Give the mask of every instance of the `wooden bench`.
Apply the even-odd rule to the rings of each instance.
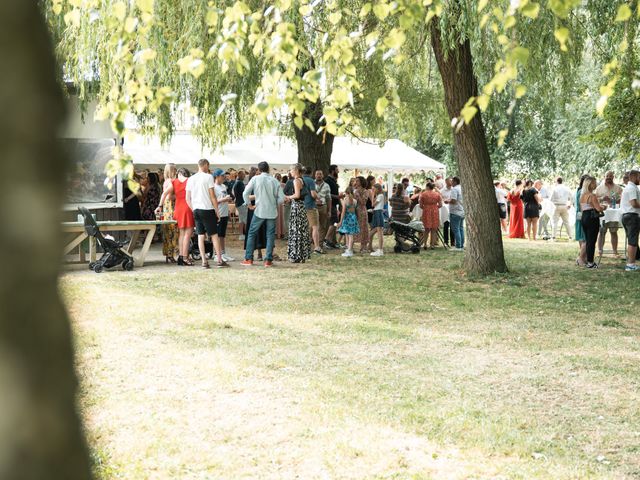
[[[175,220],[154,220],[152,221],[96,221],[101,233],[119,231],[131,231],[132,235],[128,245],[125,249],[130,255],[135,248],[141,232],[147,232],[141,251],[134,259],[136,266],[143,266],[156,230],[156,226],[161,225],[177,224]],[[84,232],[84,224],[81,222],[62,222],[62,232],[70,234],[78,234],[64,247],[64,255],[67,255],[76,248],[79,248],[79,261],[86,262],[85,253],[80,244],[89,237],[89,252],[91,262],[96,261],[96,242],[94,237],[90,237]]]

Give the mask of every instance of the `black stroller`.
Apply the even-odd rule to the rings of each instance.
[[[415,223],[415,229],[413,224],[406,224],[391,220],[388,224],[393,232],[396,243],[394,247],[394,253],[405,253],[410,252],[416,254],[420,252],[421,238],[424,231],[419,229],[422,224]]]
[[[198,236],[195,232],[190,239],[189,250],[189,254],[192,259],[197,261],[201,259],[200,251],[198,244]],[[209,237],[207,236],[204,243],[205,247],[205,254],[208,259],[212,259],[214,254],[214,250],[213,243]]]
[[[106,268],[112,268],[121,265],[123,269],[129,271],[133,270],[134,265],[134,261],[133,257],[123,250],[124,244],[117,242],[111,238],[107,238],[102,235],[96,222],[88,209],[82,207],[78,208],[84,219],[84,229],[86,234],[95,238],[98,244],[104,252],[100,259],[95,262],[89,262],[89,268],[95,272],[100,273]]]

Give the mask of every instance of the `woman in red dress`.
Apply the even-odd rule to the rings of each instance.
[[[173,214],[173,218],[177,223],[179,231],[178,245],[179,253],[177,264],[183,266],[190,266],[194,264],[189,260],[189,247],[190,241],[195,225],[193,214],[186,201],[186,190],[187,180],[190,175],[189,171],[185,168],[180,168],[177,172],[177,178],[171,179],[171,185],[168,185],[163,193],[159,204],[162,205],[166,196],[175,195],[175,205]]]
[[[440,221],[439,210],[443,204],[443,200],[441,194],[435,190],[435,184],[431,182],[426,184],[426,190],[420,194],[419,201],[419,205],[422,210],[422,221],[425,229],[424,240],[424,249],[427,249],[427,241],[430,235],[430,248],[433,249],[437,246],[437,232],[440,226]]]
[[[511,238],[525,238],[524,231],[524,206],[521,197],[523,187],[522,184],[522,180],[516,180],[514,189],[508,194],[507,199],[510,203],[510,213],[509,236]]]

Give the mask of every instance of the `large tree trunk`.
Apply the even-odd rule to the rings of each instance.
[[[322,124],[321,119],[323,114],[321,101],[319,99],[315,104],[308,103],[304,115],[314,124],[314,131],[312,131],[304,124],[302,130],[293,125],[297,143],[298,155],[298,162],[308,167],[311,167],[314,171],[319,169],[323,171],[326,175],[330,166],[332,153],[334,136],[328,133],[322,133],[318,136],[316,133]]]
[[[499,214],[492,177],[490,159],[480,112],[478,112],[469,125],[465,125],[454,137],[454,146],[462,185],[468,237],[465,242],[467,247],[464,262],[467,272],[481,275],[497,272],[505,272],[507,268],[505,263],[499,219]],[[468,40],[459,43],[449,51],[443,46],[440,28],[436,18],[431,24],[431,38],[432,46],[443,82],[445,102],[450,118],[457,117],[469,98],[477,95],[477,83],[473,70],[471,48]]]
[[[4,67],[0,76],[0,104],[4,108],[0,117],[0,154],[3,170],[0,180],[0,250],[3,254],[0,281],[0,478],[16,480],[61,479],[86,479],[91,477],[87,450],[76,408],[77,381],[74,371],[70,326],[58,292],[57,283],[61,251],[60,210],[64,193],[66,162],[55,139],[64,118],[64,100],[57,81],[51,43],[36,1],[6,0],[0,3],[0,64]]]

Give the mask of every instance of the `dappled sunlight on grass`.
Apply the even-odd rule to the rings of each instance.
[[[481,279],[466,279],[460,272],[460,255],[439,251],[411,255],[345,259],[330,254],[303,266],[209,271],[171,267],[95,275],[87,271],[63,275],[61,287],[74,322],[82,383],[81,402],[101,478],[420,478],[631,478],[640,472],[637,447],[640,440],[640,351],[636,307],[603,285],[624,285],[626,299],[636,298],[640,289],[612,258],[597,272],[576,269],[571,245],[506,242],[510,273]]]

